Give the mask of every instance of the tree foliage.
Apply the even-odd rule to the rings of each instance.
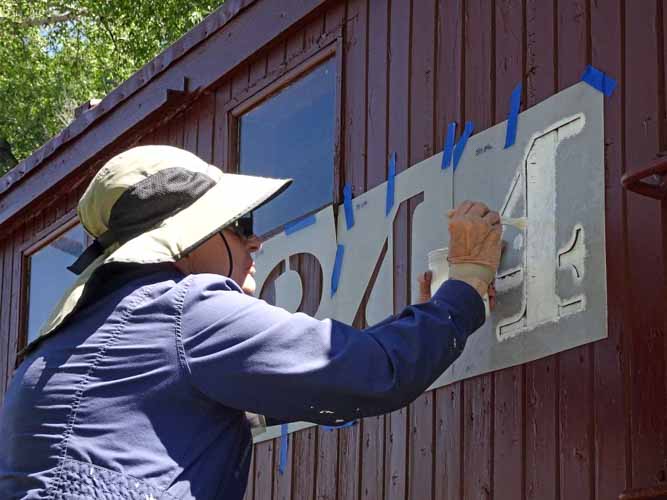
[[[223,0],[63,0],[3,0],[0,5],[0,175],[4,174],[17,161],[21,161],[71,122],[76,107],[90,99],[103,97],[217,7]]]

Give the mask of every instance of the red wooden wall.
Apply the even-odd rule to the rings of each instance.
[[[589,62],[618,79],[619,87],[612,97],[605,99],[605,133],[609,339],[524,365],[475,378],[426,393],[402,410],[331,433],[314,427],[291,435],[286,473],[278,475],[279,440],[256,444],[247,499],[473,499],[611,499],[628,489],[667,484],[667,205],[623,191],[619,180],[623,173],[635,171],[667,148],[667,68],[665,64],[667,16],[665,0],[332,0],[320,12],[240,66],[217,87],[167,123],[135,141],[179,145],[221,166],[230,158],[227,111],[305,59],[324,40],[342,31],[342,84],[339,182],[351,182],[355,196],[385,181],[388,153],[396,151],[398,172],[442,149],[447,122],[473,120],[478,131],[506,119],[511,91],[522,80],[524,110],[578,81]],[[19,322],[20,284],[17,250],[73,208],[90,173],[82,173],[80,187],[60,189],[33,211],[25,223],[0,240],[1,291],[0,296],[0,370],[0,397],[13,368]],[[409,302],[408,211],[415,207],[407,203],[397,217],[395,308],[399,309]],[[310,272],[308,260],[301,260],[303,271],[316,286],[319,277]]]

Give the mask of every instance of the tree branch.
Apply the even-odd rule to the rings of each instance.
[[[40,18],[25,19],[20,21],[16,21],[7,17],[0,17],[0,22],[10,22],[18,26],[23,28],[39,26],[45,26],[57,24],[81,18],[87,14],[82,11],[71,11],[65,13],[48,16]]]
[[[119,48],[117,44],[116,39],[112,31],[106,22],[105,18],[101,16],[98,18],[103,27],[107,32],[112,41],[114,48],[116,52],[119,52]]]

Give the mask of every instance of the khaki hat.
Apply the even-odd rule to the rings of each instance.
[[[208,164],[190,152],[175,147],[156,145],[135,147],[112,158],[96,174],[80,200],[77,209],[80,223],[96,239],[69,269],[80,276],[64,295],[40,330],[39,335],[25,350],[31,349],[39,341],[56,330],[74,311],[85,290],[86,285],[96,271],[110,263],[132,263],[151,264],[177,261],[210,237],[279,194],[288,187],[292,180],[223,173],[218,167]]]

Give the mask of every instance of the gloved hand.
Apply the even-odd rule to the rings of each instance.
[[[431,299],[431,289],[432,275],[432,271],[427,271],[418,275],[419,295],[417,299],[416,303],[425,303]]]
[[[449,224],[450,238],[448,259],[449,263],[449,278],[466,282],[475,288],[483,298],[494,279],[499,265],[502,250],[500,217],[498,213],[490,210],[483,203],[464,201],[456,209],[449,212]]]

